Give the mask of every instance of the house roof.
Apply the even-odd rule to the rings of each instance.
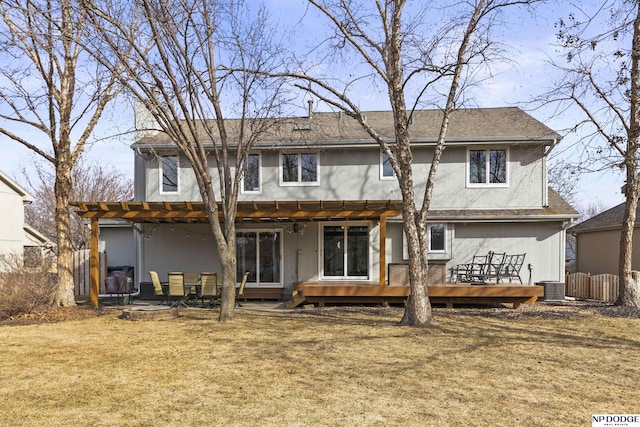
[[[31,203],[34,201],[34,197],[27,192],[27,191],[6,175],[0,171],[0,182],[2,182],[6,185],[17,194],[22,197],[24,203]]]
[[[622,224],[625,207],[625,203],[621,203],[574,226],[567,230],[573,233],[587,232],[610,229],[620,228]],[[636,217],[635,220],[637,224],[640,219],[640,208],[636,213]]]
[[[505,222],[530,221],[531,220],[544,221],[573,219],[577,219],[579,216],[578,212],[555,191],[549,187],[548,202],[548,206],[535,209],[476,209],[454,210],[431,210],[429,213],[429,219],[433,221],[465,222],[470,221]]]
[[[260,129],[260,139],[255,148],[305,147],[319,145],[325,146],[336,145],[375,145],[375,141],[366,133],[360,124],[343,113],[329,112],[318,112],[309,117],[302,117],[259,119],[252,122],[251,129]],[[447,136],[447,142],[451,144],[460,143],[513,142],[532,142],[552,145],[561,138],[558,134],[516,106],[504,108],[486,108],[454,110],[451,114]],[[416,110],[409,128],[410,135],[414,143],[434,144],[437,140],[443,115],[442,110]],[[367,122],[374,124],[375,130],[389,142],[395,139],[392,111],[371,111],[364,112]],[[158,132],[152,133],[140,139],[131,146],[139,149],[167,148],[173,145],[165,133]],[[226,119],[226,123],[230,141],[238,142],[240,119]],[[215,121],[207,122],[215,128]]]

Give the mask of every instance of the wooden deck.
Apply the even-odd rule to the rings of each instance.
[[[290,308],[306,303],[316,303],[322,306],[328,303],[402,303],[410,294],[410,288],[406,286],[380,286],[376,283],[370,282],[352,282],[348,281],[332,282],[326,282],[314,281],[293,283],[294,298],[289,304]],[[428,290],[430,300],[432,304],[444,304],[448,307],[453,307],[454,304],[473,304],[512,303],[514,308],[524,303],[534,304],[538,297],[544,296],[544,288],[540,286],[534,286],[514,284],[480,285],[458,284],[440,284],[436,285],[429,285]]]

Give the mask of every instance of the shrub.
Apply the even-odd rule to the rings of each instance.
[[[23,257],[18,255],[5,255],[0,258],[0,320],[26,313],[30,313],[51,307],[57,290],[56,275],[51,272],[51,262],[47,260],[25,267]]]

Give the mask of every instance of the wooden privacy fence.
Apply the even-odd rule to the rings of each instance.
[[[613,302],[617,299],[619,292],[619,276],[612,274],[606,274],[592,275],[585,273],[578,272],[573,274],[567,274],[565,282],[565,294],[572,297],[599,300],[609,302]]]
[[[90,250],[88,249],[75,251],[73,255],[72,270],[74,282],[74,290],[75,296],[90,296]],[[99,293],[104,295],[105,291],[104,280],[106,276],[106,253],[102,252],[99,252]]]

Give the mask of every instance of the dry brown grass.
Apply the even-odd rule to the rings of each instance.
[[[217,324],[215,311],[183,310],[179,319],[164,321],[132,321],[119,319],[117,310],[106,310],[103,316],[63,322],[0,327],[0,425],[126,425],[147,426],[170,425],[263,425],[322,426],[369,425],[379,426],[472,425],[512,426],[589,425],[592,413],[640,413],[640,320],[604,316],[591,309],[566,312],[552,309],[543,315],[523,310],[436,310],[439,327],[423,330],[396,326],[402,311],[382,308],[369,310],[332,309],[282,313],[239,311],[233,323]]]

